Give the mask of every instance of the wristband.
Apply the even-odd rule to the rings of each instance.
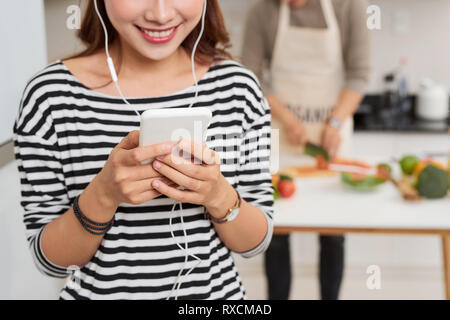
[[[113,216],[111,220],[107,222],[103,223],[96,222],[90,219],[82,213],[82,212],[79,207],[78,203],[78,199],[80,195],[79,195],[75,197],[73,204],[74,213],[78,220],[85,230],[92,234],[97,235],[102,235],[106,233],[111,228],[114,223],[114,221],[115,217]]]

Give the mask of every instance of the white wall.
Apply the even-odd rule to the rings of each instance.
[[[0,1],[0,36],[3,45],[0,51],[0,96],[2,97],[0,127],[0,143],[12,138],[12,130],[14,121],[17,114],[21,95],[27,80],[47,63],[46,41],[44,26],[44,9],[42,1],[30,0]],[[14,162],[0,169],[0,299],[26,298],[31,299],[56,299],[58,289],[61,285],[61,281],[52,280],[40,274],[32,263],[25,237],[25,230],[22,221],[23,216],[20,206],[20,190],[19,185],[20,179]]]
[[[44,12],[42,0],[17,0],[13,1],[0,1],[0,38],[2,42],[2,47],[0,51],[0,95],[2,98],[0,106],[0,145],[11,139],[14,120],[17,114],[21,96],[27,80],[35,73],[46,64],[46,42],[44,26]]]
[[[372,31],[372,49],[373,73],[371,78],[370,91],[375,92],[382,88],[382,76],[396,66],[401,57],[406,57],[408,61],[408,70],[412,92],[417,92],[421,78],[428,77],[446,85],[450,89],[450,2],[449,0],[370,0],[370,3],[380,5],[382,16],[382,28],[378,31]],[[408,31],[404,34],[396,34],[396,21],[403,19],[402,14],[405,18]]]

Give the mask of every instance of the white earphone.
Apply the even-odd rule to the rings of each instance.
[[[189,255],[199,262],[187,272],[185,276],[187,277],[195,268],[199,266],[202,260],[195,255],[188,252],[188,245],[186,229],[185,230],[181,202],[176,202],[172,208],[169,220],[170,232],[178,247],[185,252],[185,261],[175,280],[173,287],[167,299],[171,298],[173,291],[176,289],[175,301],[178,299],[178,293],[182,282],[179,280],[183,271],[186,267]],[[134,110],[140,119],[141,116],[135,107],[130,104],[126,99],[123,94],[118,83],[118,78],[112,58],[109,54],[108,39],[108,32],[102,17],[98,9],[97,0],[94,0],[95,9],[105,34],[105,48],[108,67],[110,71],[111,77],[120,96],[125,103],[134,109]],[[198,37],[194,45],[191,55],[192,72],[195,85],[195,94],[194,98],[189,106],[189,108],[193,106],[195,100],[198,96],[198,83],[195,71],[195,53],[204,31],[207,5],[207,0],[204,0],[203,10],[201,20],[201,29]],[[183,230],[185,242],[185,248],[182,247],[175,238],[172,228],[172,217],[177,203],[180,207],[180,218]]]

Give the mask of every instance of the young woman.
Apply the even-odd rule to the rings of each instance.
[[[271,106],[275,125],[282,129],[280,133],[280,150],[298,155],[302,154],[302,145],[309,141],[321,145],[326,148],[332,157],[349,155],[353,127],[352,116],[358,107],[368,83],[370,70],[370,41],[366,21],[367,0],[259,0],[249,12],[243,50],[243,62],[261,78],[266,64],[270,66],[269,75],[270,82],[263,83],[264,92]],[[344,236],[320,236],[320,275],[321,297],[325,299],[337,299],[343,274],[344,260]],[[268,279],[269,299],[287,299],[289,295],[291,278],[289,235],[276,235],[266,253],[266,271]]]
[[[173,144],[165,141],[151,146],[139,147],[139,120],[134,110],[119,97],[107,67],[103,31],[92,0],[88,3],[79,36],[86,45],[86,50],[72,58],[51,64],[31,79],[25,88],[19,112],[14,125],[14,141],[16,161],[21,175],[22,203],[29,245],[36,264],[41,271],[50,276],[65,277],[75,269],[74,283],[65,286],[59,296],[63,299],[244,299],[245,292],[232,258],[231,251],[250,257],[263,252],[270,241],[272,233],[273,196],[269,168],[270,138],[270,110],[255,77],[251,72],[232,60],[226,50],[229,40],[217,0],[207,0],[205,30],[198,47],[195,62],[199,93],[196,100],[190,58],[194,44],[200,33],[204,1],[196,0],[98,0],[99,11],[107,28],[110,53],[117,68],[120,87],[129,102],[141,113],[148,109],[187,107],[191,104],[210,108],[213,115],[202,154],[198,155],[189,140],[179,146],[201,159],[202,163],[174,161]],[[143,160],[158,157],[152,164],[141,165]],[[172,212],[175,202],[183,202],[183,212],[178,207]],[[226,218],[232,210],[238,214],[234,219]],[[186,241],[188,249],[182,250]]]

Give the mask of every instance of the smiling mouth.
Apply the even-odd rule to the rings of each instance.
[[[172,33],[179,27],[177,26],[173,27],[159,30],[155,29],[147,29],[140,27],[136,25],[136,26],[139,30],[143,32],[147,35],[153,38],[166,38],[172,35]]]

